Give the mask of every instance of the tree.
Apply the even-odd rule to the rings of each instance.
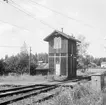
[[[29,73],[31,70],[34,71],[37,66],[37,54],[33,55],[35,54],[31,54],[30,59],[30,71],[29,70],[29,57],[27,48],[28,48],[25,42],[24,43],[20,50],[21,50],[20,53],[14,56],[7,57],[9,56],[7,55],[5,55],[5,58],[3,62],[1,59],[0,64],[0,70],[1,68],[0,74],[4,74],[7,73],[5,74],[14,73],[21,74],[25,73]],[[44,59],[48,58],[47,57],[46,58],[47,54],[45,55],[44,53],[42,57],[41,55],[41,60],[42,58],[45,62],[46,60]],[[4,65],[5,63],[5,67]],[[6,72],[3,72],[4,71]]]
[[[17,54],[17,55],[6,58],[5,60],[6,66],[5,64],[6,73],[8,74],[9,73],[13,73],[20,74],[29,73],[29,58],[28,54],[24,53],[19,53],[21,54]],[[30,64],[31,62],[30,67],[30,71],[34,71],[37,66],[37,59],[35,55],[31,54],[31,60]]]
[[[0,62],[0,75],[3,75],[5,72],[5,63],[3,59],[1,59]]]
[[[17,73],[21,74],[26,73],[30,72],[29,71],[28,68],[29,70],[29,58],[28,54],[24,53],[19,53],[21,54],[18,54],[17,58],[18,56],[18,65],[17,63],[18,66]]]
[[[82,43],[78,43],[77,46],[77,53],[78,63],[77,67],[79,68],[86,69],[88,64],[88,61],[87,56],[88,58],[87,53],[87,49],[89,45],[89,43],[85,41],[85,37],[83,35],[79,35],[78,38],[81,42]]]
[[[8,59],[8,55],[5,55],[5,60],[7,60]]]
[[[18,57],[16,56],[11,56],[6,59],[5,60],[5,64],[6,62],[5,67],[6,73],[15,72],[17,71],[18,65]]]
[[[36,55],[38,56],[37,57],[38,61],[42,61],[46,63],[48,63],[48,54],[46,53],[40,53]]]
[[[20,52],[24,54],[28,54],[28,47],[26,43],[24,41],[24,43],[20,50],[22,50]]]
[[[81,43],[78,43],[78,54],[83,56],[84,58],[87,54],[87,50],[89,45],[89,43],[84,40],[86,39],[83,35],[79,35],[78,38],[79,41],[80,39]]]

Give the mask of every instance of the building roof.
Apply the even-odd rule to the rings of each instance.
[[[64,33],[60,31],[56,30],[53,31],[53,32],[44,39],[44,41],[49,41],[51,38],[52,37],[55,35],[59,35],[58,34],[70,40],[76,41],[77,42],[81,42],[79,40],[75,39],[75,36],[74,38],[72,33],[71,36]]]
[[[106,64],[106,62],[101,62],[101,64]]]
[[[96,63],[90,62],[91,65],[97,66]]]
[[[39,65],[38,65],[36,69],[37,70],[42,70],[49,69],[49,64],[47,63],[43,63]]]

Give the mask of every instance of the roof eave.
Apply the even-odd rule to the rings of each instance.
[[[69,38],[63,35],[63,33],[57,30],[54,30],[53,32],[44,39],[44,41],[47,41],[48,42],[50,38],[51,37],[52,37],[54,32],[60,33],[61,35],[70,40],[72,40],[80,43],[82,42],[74,38]],[[64,32],[64,34],[65,34],[65,33]]]
[[[48,42],[50,37],[51,37],[54,32],[56,32],[56,31],[55,29],[52,33],[45,38],[44,37],[44,41],[47,41]]]

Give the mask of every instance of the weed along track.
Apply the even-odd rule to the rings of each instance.
[[[7,90],[1,90],[0,93],[0,105],[5,105],[10,104],[14,102],[15,102],[28,98],[32,96],[37,96],[41,94],[45,93],[54,89],[58,87],[57,85],[29,85],[31,86],[27,86],[15,88]],[[39,102],[47,99],[51,97],[53,97],[53,95],[57,94],[55,93],[56,94],[52,93],[50,94],[45,97],[44,97],[41,99],[36,100],[36,102]]]
[[[32,101],[33,104],[42,102],[50,99],[51,98],[52,98],[60,93],[59,91],[57,92],[47,94],[49,93],[43,93],[39,94],[38,99],[34,99],[33,103]]]

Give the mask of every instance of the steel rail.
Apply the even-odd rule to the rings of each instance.
[[[49,91],[56,88],[57,87],[59,86],[56,85],[52,86],[54,85],[47,87],[46,88],[42,88],[42,90],[38,90],[37,92],[34,92],[26,94],[22,94],[21,96],[13,97],[12,99],[8,99],[5,101],[0,102],[0,105],[5,105],[18,101],[29,97],[33,95],[37,95],[41,93]]]
[[[14,88],[8,89],[0,90],[0,94],[1,93],[12,91],[16,91],[17,90],[29,88],[39,86],[48,86],[50,85],[42,84],[37,84],[35,85],[23,86]]]
[[[51,85],[47,85],[49,86],[36,87],[34,89],[34,87],[22,90],[20,90],[9,92],[1,94],[0,93],[0,98],[8,96],[17,95],[17,94],[30,92],[36,90],[42,89],[45,88],[53,86]]]

